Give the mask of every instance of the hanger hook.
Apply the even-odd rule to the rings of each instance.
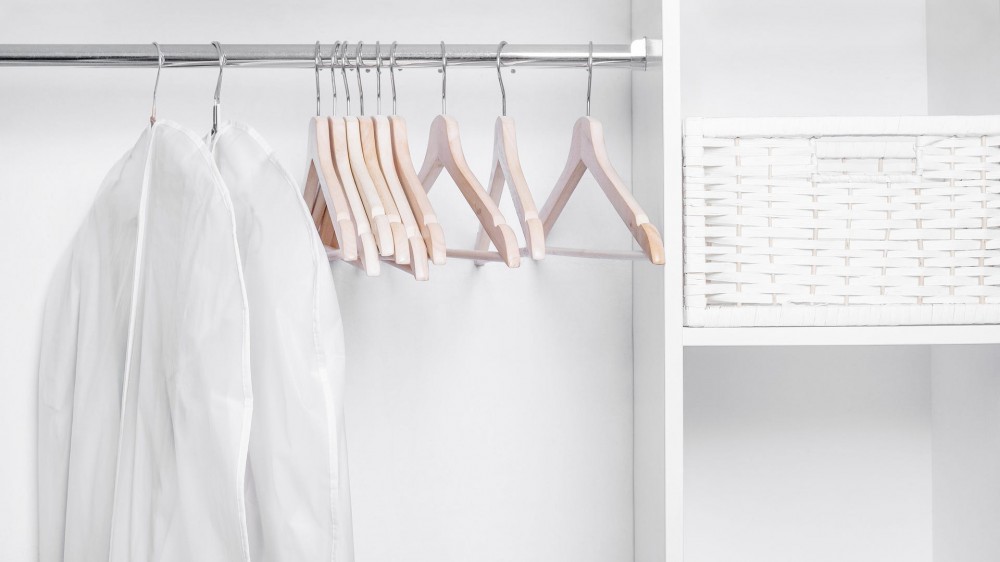
[[[441,52],[442,66],[441,70],[442,76],[442,114],[446,114],[446,104],[447,60],[447,56],[445,42],[442,40],[440,44],[441,48]]]
[[[587,88],[586,111],[588,118],[591,114],[591,94],[592,88],[593,66],[593,41],[589,41],[588,68],[588,83]]]
[[[346,70],[348,63],[347,52],[348,44],[346,41],[341,44],[341,51],[340,55],[341,63],[340,67],[345,91],[346,104],[345,107],[345,115],[350,115],[350,90],[346,72]]]
[[[502,64],[501,58],[502,50],[509,42],[501,41],[498,46],[496,61],[496,65],[502,100],[502,116],[507,116],[506,101],[506,94],[501,70]]]
[[[357,80],[359,91],[359,97],[360,115],[365,115],[363,86],[361,74],[361,64],[363,41],[358,41],[357,48],[355,55],[355,68],[357,75]]]
[[[390,52],[389,70],[392,93],[392,114],[396,116],[396,89],[394,69],[396,63],[395,54],[398,44],[395,40],[391,45]]]
[[[315,45],[314,62],[316,93],[316,116],[319,117],[321,112],[321,99],[320,76],[320,69],[322,64],[321,45],[320,41],[316,41]]]
[[[336,74],[335,69],[335,65],[338,49],[341,43],[340,41],[336,41],[333,45],[330,56],[331,83],[332,91],[332,111],[331,115],[336,115],[337,97]]]
[[[226,64],[226,56],[220,43],[213,40],[212,45],[217,49],[219,56],[219,73],[216,87],[214,95],[213,112],[213,122],[211,132],[211,136],[215,136],[218,131],[219,118],[221,102],[221,92],[223,73],[224,68]]]
[[[157,42],[152,43],[156,49],[158,57],[157,71],[152,98],[152,104],[150,118],[150,125],[152,126],[156,120],[156,106],[158,86],[162,69],[165,62],[165,58]]]
[[[380,46],[380,42],[376,41],[375,45],[376,71],[376,114],[381,115],[381,82],[382,60]]]

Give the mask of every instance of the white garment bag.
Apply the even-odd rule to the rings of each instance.
[[[66,561],[354,561],[343,412],[344,344],[338,305],[327,259],[296,184],[252,129],[228,124],[208,144],[175,124],[158,120],[109,174],[52,287],[46,312],[39,384],[39,542],[42,562]]]
[[[247,508],[251,555],[253,562],[352,562],[354,552],[343,411],[344,359],[343,330],[329,263],[298,186],[261,138],[249,126],[228,123],[210,141],[217,166],[232,196],[250,308],[251,371],[255,398],[247,471]]]
[[[252,409],[249,355],[248,313],[230,200],[206,146],[197,137],[168,122],[158,121],[111,173],[53,288],[44,327],[40,372],[39,451],[40,549],[43,560],[181,561],[250,559],[244,508],[244,479]]]
[[[55,274],[46,303],[39,368],[38,423],[38,477],[39,561],[107,560],[120,418],[121,390],[133,287],[133,276],[140,197],[153,131],[147,129],[129,152],[108,173],[90,211]]]
[[[195,135],[171,123],[157,121],[154,130],[140,207],[133,314],[123,390],[125,396],[112,528],[111,561],[144,561],[249,560],[243,491],[252,409],[249,351],[249,314],[230,198],[205,144]]]

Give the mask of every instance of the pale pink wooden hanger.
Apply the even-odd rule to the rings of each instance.
[[[542,260],[545,255],[545,233],[535,203],[527,184],[521,167],[516,140],[515,126],[512,118],[506,116],[506,95],[501,72],[501,55],[503,47],[508,42],[502,41],[497,50],[497,69],[502,101],[502,116],[497,118],[494,131],[494,145],[489,186],[490,197],[498,205],[505,185],[509,185],[512,200],[521,225],[527,251],[525,253],[535,260]],[[490,241],[484,228],[479,228],[475,247],[477,251],[489,250]],[[486,260],[477,260],[476,264],[482,264]]]
[[[520,253],[514,232],[507,224],[497,205],[477,180],[468,165],[464,156],[457,122],[446,114],[446,83],[447,59],[443,41],[442,44],[442,113],[433,120],[431,127],[426,154],[418,177],[427,192],[443,170],[447,171],[474,212],[487,235],[497,248],[501,259],[510,267],[518,267],[520,263]],[[448,255],[456,257],[476,257],[479,251],[447,250]]]
[[[358,261],[357,234],[345,192],[337,175],[331,155],[329,130],[327,118],[320,117],[320,96],[319,77],[320,65],[319,42],[317,42],[316,64],[317,107],[315,116],[310,121],[308,136],[309,165],[304,193],[305,200],[324,245],[338,250],[342,259],[349,262]]]
[[[382,62],[380,44],[376,41],[376,74],[377,78],[376,105],[376,115],[370,118],[374,131],[377,161],[381,174],[385,181],[386,186],[400,216],[409,251],[409,267],[401,267],[409,272],[418,280],[427,280],[429,276],[429,254],[414,212],[396,171],[389,118],[381,114],[381,70]],[[402,245],[397,241],[397,251]]]
[[[588,70],[587,116],[579,118],[574,126],[568,159],[562,173],[541,212],[541,218],[546,236],[548,235],[585,172],[589,170],[630,231],[642,250],[641,255],[634,252],[612,252],[548,247],[549,254],[608,259],[634,259],[643,257],[657,265],[664,265],[664,249],[661,236],[625,185],[611,163],[608,155],[600,122],[590,116],[590,101],[593,45],[591,42]]]
[[[356,182],[348,148],[347,122],[344,117],[328,116],[329,144],[335,169],[344,191],[357,233],[359,244],[359,266],[370,276],[377,276],[380,272],[379,248],[372,227],[371,220]],[[348,112],[350,107],[349,88],[346,78],[346,72],[342,68],[347,100],[346,105]],[[331,77],[334,94],[334,105],[336,102],[336,77],[332,67],[334,55],[331,59]],[[343,48],[346,54],[346,43]],[[332,259],[337,255],[331,254]],[[336,45],[333,50],[336,54]]]

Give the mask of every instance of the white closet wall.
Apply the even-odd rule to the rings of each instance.
[[[927,0],[927,31],[928,111],[930,115],[973,114],[993,114],[1000,111],[1000,32],[1000,3],[993,0]]]
[[[632,559],[632,263],[552,258],[538,265],[526,260],[518,271],[494,264],[478,269],[464,260],[433,268],[430,281],[421,285],[392,268],[369,280],[342,263],[334,266],[347,334],[349,373],[348,419],[358,561],[599,561]],[[43,294],[55,263],[88,208],[102,177],[147,123],[154,70],[6,68],[0,74],[0,322],[0,558],[31,561],[35,555],[35,375]],[[628,43],[632,39],[629,4],[614,0],[411,1],[278,3],[259,1],[128,3],[105,0],[83,4],[66,0],[41,3],[16,0],[0,4],[0,35],[4,42],[142,43],[146,42],[303,43],[341,39],[392,42]],[[522,165],[540,207],[561,171],[573,123],[585,111],[586,71],[525,69],[505,76],[509,114],[517,121]],[[224,73],[222,117],[251,123],[274,146],[295,177],[304,174],[307,123],[314,110],[313,74],[307,70],[230,69]],[[487,179],[494,121],[501,108],[495,70],[452,69],[448,73],[448,110],[460,123],[471,168]],[[552,234],[553,245],[630,247],[630,235],[592,180],[586,177]],[[630,71],[596,69],[593,86],[593,115],[603,121],[612,157],[627,183],[630,177]],[[158,116],[208,132],[216,70],[164,70],[160,83]],[[427,125],[440,110],[440,75],[431,70],[407,70],[397,76],[400,114],[408,118],[415,161],[422,160]],[[451,246],[472,247],[476,220],[450,181],[442,177],[430,194]],[[374,75],[366,74],[366,109],[375,110]],[[383,75],[383,111],[390,108],[388,75]],[[324,107],[329,104],[329,73],[323,73]],[[501,209],[515,225],[513,207],[506,199]]]
[[[927,53],[924,0],[812,0],[808,1],[762,0],[747,2],[739,0],[681,0],[682,73],[683,113],[689,116],[796,116],[921,115],[927,112]]]

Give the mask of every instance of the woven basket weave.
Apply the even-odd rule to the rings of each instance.
[[[796,326],[986,324],[1000,323],[1000,116],[978,117],[726,119],[688,119],[684,131],[685,303],[687,326]]]

